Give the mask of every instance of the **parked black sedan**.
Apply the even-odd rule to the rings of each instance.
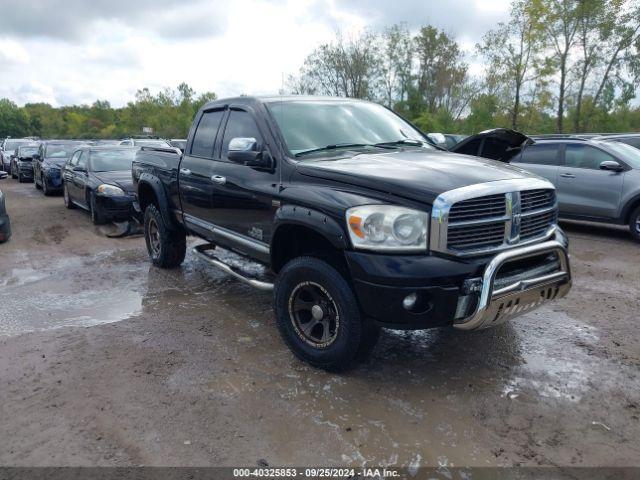
[[[33,165],[32,163],[33,155],[38,153],[39,144],[31,144],[29,145],[24,145],[18,146],[15,153],[11,159],[11,176],[18,179],[20,183],[33,180]]]
[[[63,171],[63,182],[64,202],[66,207],[71,209],[77,206],[89,211],[94,224],[102,224],[108,221],[123,221],[131,218],[134,213],[133,207],[134,193],[131,171],[131,167],[137,148],[117,146],[84,146],[74,152],[69,160],[65,165]]]
[[[0,189],[0,243],[7,241],[11,235],[11,229],[9,217],[6,211],[5,198],[3,193]]]
[[[55,140],[53,141],[45,141],[41,143],[39,150],[33,158],[33,167],[34,183],[36,188],[41,189],[46,196],[62,191],[62,169],[73,152],[84,144],[81,142]]]

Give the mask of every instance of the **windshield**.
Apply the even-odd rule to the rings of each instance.
[[[18,147],[18,146],[23,145],[30,143],[30,141],[28,140],[8,140],[5,142],[4,149],[5,151],[9,151],[11,152],[15,151]]]
[[[295,101],[273,102],[268,105],[282,133],[290,153],[295,156],[312,150],[351,145],[372,145],[384,143],[407,142],[420,142],[424,148],[429,148],[420,132],[392,112],[381,106],[373,103],[350,101],[325,101],[321,100],[305,101]]]
[[[78,145],[76,144],[68,144],[64,145],[47,145],[46,150],[44,156],[48,158],[69,158],[73,152],[77,151]]]
[[[135,146],[157,147],[161,147],[166,148],[171,146],[165,141],[161,140],[135,140],[134,143]]]
[[[130,170],[131,168],[132,162],[135,156],[136,150],[132,149],[121,149],[117,150],[92,151],[90,156],[91,170],[95,172],[114,171]]]
[[[37,153],[39,149],[39,146],[34,146],[32,147],[23,147],[19,148],[19,156],[26,157],[30,157]]]
[[[627,144],[618,142],[606,142],[606,144],[609,149],[632,167],[636,169],[640,169],[640,150]]]

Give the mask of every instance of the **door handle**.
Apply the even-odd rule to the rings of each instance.
[[[575,178],[575,175],[568,173],[564,173],[559,175],[561,176],[559,177],[566,178]]]
[[[222,185],[226,184],[226,177],[219,175],[213,175],[212,177],[211,175],[211,180],[215,183]]]
[[[183,175],[191,175],[191,173],[192,173],[190,169],[182,168],[180,170],[180,174]]]

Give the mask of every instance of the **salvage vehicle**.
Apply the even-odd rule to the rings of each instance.
[[[128,220],[133,214],[132,206],[134,199],[131,166],[137,148],[117,146],[83,146],[75,151],[65,165],[62,171],[64,203],[67,209],[80,207],[90,212],[92,222],[97,225],[103,224],[109,221],[121,221]]]
[[[20,183],[33,180],[33,155],[37,153],[39,148],[39,144],[25,144],[17,147],[16,151],[11,160],[11,176],[15,179],[17,178]]]
[[[32,144],[34,140],[30,139],[18,139],[8,138],[3,141],[0,147],[0,155],[2,158],[2,165],[1,165],[5,172],[11,173],[11,157],[14,155],[17,148],[22,145]]]
[[[120,142],[120,145],[125,146],[133,146],[140,147],[144,146],[151,147],[162,147],[160,148],[168,147],[172,146],[165,140],[157,138],[132,138],[130,139],[126,139]]]
[[[557,205],[553,184],[524,170],[493,161],[455,154],[432,147],[416,128],[379,104],[350,99],[295,97],[244,97],[210,102],[199,111],[189,134],[184,156],[171,149],[143,147],[136,155],[132,170],[138,205],[144,213],[145,239],[151,262],[161,268],[177,268],[185,259],[187,234],[206,240],[192,251],[204,261],[257,288],[272,291],[278,332],[295,355],[313,365],[333,371],[346,368],[371,353],[381,327],[408,330],[450,326],[466,331],[490,327],[566,295],[572,286],[566,237],[557,224]],[[225,249],[240,255],[242,261],[225,260]]]
[[[3,193],[0,189],[0,243],[7,241],[11,236],[11,229],[10,220],[6,210],[5,198]]]
[[[557,190],[560,218],[599,222],[629,226],[632,237],[640,242],[640,150],[622,142],[593,140],[577,137],[566,137],[549,140],[537,140],[535,144],[527,147],[522,154],[513,160],[513,164],[547,179],[554,184]]]
[[[484,131],[472,136],[466,137],[449,149],[453,152],[468,155],[481,157],[508,163],[518,155],[528,146],[534,143],[534,140],[520,132],[514,130],[503,128],[497,128]]]
[[[38,151],[33,157],[33,171],[35,188],[42,189],[45,196],[51,195],[62,191],[62,169],[73,152],[84,143],[75,141],[52,140],[42,142]]]

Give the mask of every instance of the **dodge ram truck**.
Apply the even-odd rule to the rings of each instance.
[[[370,354],[382,329],[423,329],[452,326],[463,331],[490,327],[566,295],[572,287],[567,238],[557,224],[557,199],[552,183],[509,164],[439,150],[430,145],[420,131],[391,111],[375,103],[349,99],[314,97],[239,97],[208,103],[198,112],[190,131],[184,153],[172,148],[141,147],[131,167],[138,210],[143,212],[146,244],[152,264],[162,268],[178,268],[185,258],[188,235],[205,240],[192,250],[202,260],[259,289],[272,290],[277,327],[283,339],[295,355],[314,366],[334,371],[344,369]]]

